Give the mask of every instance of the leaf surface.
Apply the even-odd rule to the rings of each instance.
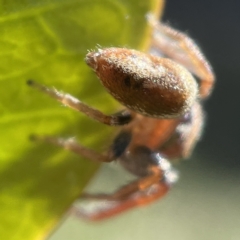
[[[12,240],[44,239],[54,227],[71,204],[80,194],[82,190],[97,169],[99,165],[49,144],[29,141],[28,136],[32,134],[61,136],[66,138],[75,137],[83,144],[100,152],[107,148],[113,136],[114,128],[105,126],[69,109],[26,85],[26,79],[34,79],[39,82],[56,88],[72,94],[85,102],[106,113],[112,113],[120,109],[120,105],[106,93],[95,75],[85,64],[84,58],[88,50],[95,49],[97,45],[105,47],[112,46],[121,46],[143,50],[147,50],[150,34],[150,30],[146,22],[145,16],[150,10],[157,15],[161,8],[163,1],[155,0],[148,1],[122,0],[19,0],[9,0],[0,2],[0,127],[1,131],[0,148],[0,233],[1,239]]]

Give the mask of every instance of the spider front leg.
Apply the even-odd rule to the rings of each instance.
[[[197,45],[190,37],[185,34],[166,25],[161,23],[151,15],[148,15],[148,20],[150,24],[153,28],[152,45],[154,49],[160,50],[160,52],[167,56],[186,67],[190,71],[194,73],[201,80],[200,87],[200,97],[205,98],[211,93],[214,83],[215,77],[211,67],[209,63]]]
[[[78,99],[69,94],[59,92],[58,90],[49,88],[38,83],[32,80],[28,80],[27,83],[28,85],[37,89],[57,100],[63,104],[77,111],[79,111],[83,113],[91,118],[96,120],[104,124],[112,126],[122,125],[126,124],[130,122],[132,118],[130,111],[126,110],[123,111],[119,113],[112,115],[106,115],[100,111],[82,102]]]
[[[75,110],[83,113],[91,118],[100,122],[111,126],[122,125],[129,123],[132,120],[133,116],[130,111],[124,110],[120,112],[113,115],[106,115],[98,110],[91,107],[77,99],[69,94],[59,92],[58,90],[49,88],[36,82],[32,80],[28,80],[27,83],[30,86],[35,88],[39,90],[62,103],[67,106]],[[49,136],[40,136],[32,135],[30,138],[35,141],[41,141],[49,143],[63,148],[78,154],[93,161],[102,162],[111,162],[114,156],[110,154],[102,154],[98,153],[93,150],[86,147],[76,142],[73,138],[65,139],[57,137]]]

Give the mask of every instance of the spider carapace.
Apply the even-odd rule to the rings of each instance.
[[[171,167],[171,160],[178,158],[188,158],[201,135],[204,116],[202,109],[202,102],[210,95],[214,81],[214,77],[210,65],[196,44],[186,35],[174,29],[155,20],[150,15],[148,19],[153,28],[151,52],[161,53],[162,57],[124,48],[105,48],[90,52],[86,56],[86,62],[95,72],[106,90],[126,108],[114,115],[107,115],[98,110],[91,107],[72,96],[44,86],[29,79],[28,84],[51,96],[67,106],[83,113],[91,118],[108,125],[123,126],[106,153],[98,153],[91,149],[85,147],[71,139],[64,139],[46,136],[35,136],[34,139],[43,141],[60,146],[94,161],[106,162],[117,161],[127,170],[136,175],[138,179],[122,187],[112,194],[82,194],[83,199],[94,199],[110,203],[94,212],[90,212],[74,208],[76,214],[90,220],[101,220],[115,215],[133,207],[147,204],[164,196],[178,177],[177,172]],[[199,78],[198,83],[192,74]]]

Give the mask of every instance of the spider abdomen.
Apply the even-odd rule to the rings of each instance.
[[[185,68],[169,59],[161,58],[133,50],[122,48],[108,48],[87,54],[86,59],[87,64],[93,68],[104,86],[112,96],[128,108],[136,112],[146,116],[160,118],[173,118],[178,117],[189,111],[197,96],[197,83],[193,77]]]

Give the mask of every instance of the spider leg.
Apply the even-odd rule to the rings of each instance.
[[[154,184],[159,182],[162,176],[160,175],[162,175],[160,171],[157,171],[159,172],[132,182],[122,187],[112,194],[93,194],[83,193],[80,198],[83,199],[103,200],[114,201],[120,201],[125,200],[131,196],[133,194],[139,191],[145,190],[146,189],[150,187]]]
[[[83,113],[91,118],[96,120],[104,124],[112,126],[123,125],[128,123],[132,120],[132,116],[130,112],[131,111],[125,110],[119,113],[112,115],[106,115],[100,111],[82,102],[76,98],[70,95],[71,94],[62,93],[55,89],[49,88],[38,83],[32,80],[28,80],[27,83],[28,85],[37,89],[57,100],[63,104],[75,110]]]
[[[143,178],[137,181],[135,181],[121,188],[113,194],[111,195],[98,194],[94,195],[88,194],[83,195],[83,198],[99,200],[105,200],[107,201],[105,206],[101,207],[94,212],[89,212],[81,208],[74,206],[71,210],[71,212],[74,216],[86,219],[92,221],[97,221],[109,218],[117,215],[132,208],[139,206],[146,205],[164,196],[168,191],[171,186],[162,180],[160,182],[159,178],[161,178],[159,174],[154,174],[154,175]]]
[[[74,138],[65,139],[57,137],[47,136],[32,135],[31,137],[30,135],[30,139],[34,141],[41,141],[45,142],[58,146],[75,153],[93,161],[98,162],[109,162],[113,161],[113,157],[108,154],[101,154],[80,144],[74,140]]]
[[[193,40],[185,34],[170,27],[166,25],[161,23],[151,15],[149,15],[148,20],[150,24],[153,28],[152,45],[153,47],[177,62],[183,65],[188,69],[199,77],[201,81],[200,86],[200,98],[206,98],[211,92],[215,79],[212,69],[209,63],[199,48]]]
[[[188,158],[191,154],[194,147],[201,137],[203,127],[205,118],[204,113],[201,106],[197,101],[192,107],[191,111],[183,116],[179,124],[176,128],[175,131],[169,139],[161,146],[159,150],[163,155],[168,156],[168,159],[179,159],[184,158],[184,159]]]
[[[81,217],[91,221],[102,220],[107,218],[112,217],[132,208],[139,206],[148,204],[164,196],[168,191],[173,183],[177,180],[178,176],[175,170],[172,168],[170,163],[165,159],[159,158],[159,165],[149,165],[148,169],[150,173],[122,187],[112,194],[84,194],[80,197],[84,199],[100,200],[100,204],[98,209],[90,211],[86,208],[81,208],[73,207],[72,212],[75,216]]]

